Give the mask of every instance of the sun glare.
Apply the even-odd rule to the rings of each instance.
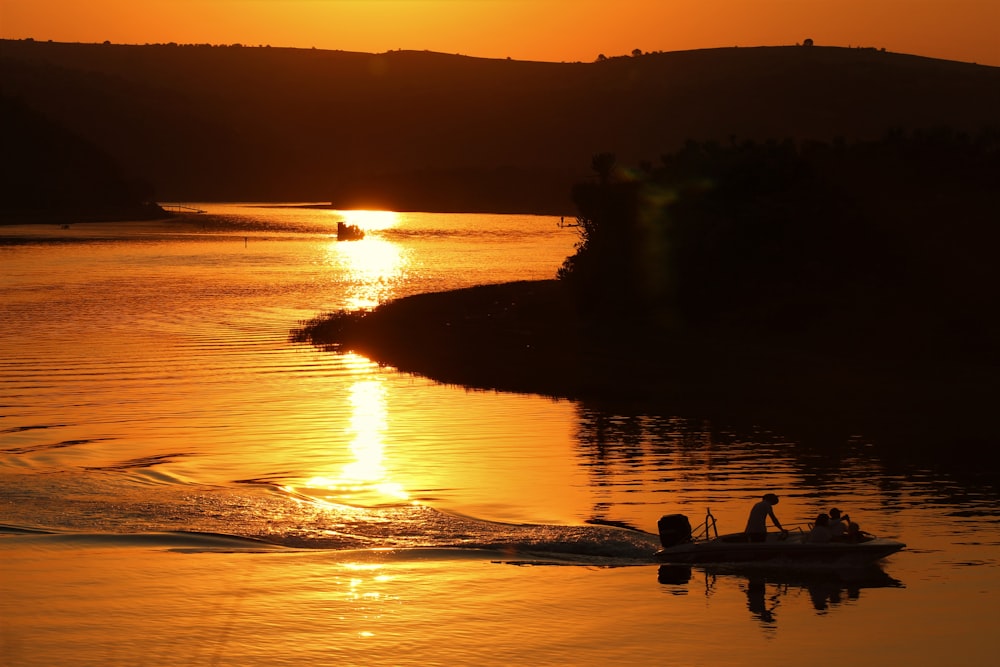
[[[378,231],[396,227],[399,223],[400,218],[398,213],[392,211],[370,210],[342,210],[335,213],[342,218],[344,222],[349,225],[355,225],[365,231]]]

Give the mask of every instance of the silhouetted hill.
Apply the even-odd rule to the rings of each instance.
[[[4,91],[103,148],[128,171],[150,179],[165,200],[332,200],[339,205],[379,205],[399,209],[531,211],[572,214],[571,185],[586,176],[591,155],[608,150],[632,165],[677,149],[686,140],[875,138],[892,128],[905,130],[946,125],[959,130],[977,130],[1000,119],[1000,68],[858,49],[814,47],[733,48],[653,54],[587,63],[546,63],[480,59],[423,52],[358,53],[295,49],[160,45],[134,46],[2,41],[0,51]]]
[[[53,222],[137,218],[166,215],[153,201],[152,186],[137,179],[124,177],[115,161],[99,148],[19,102],[0,95],[0,140],[4,149],[0,158],[0,222],[49,221]]]

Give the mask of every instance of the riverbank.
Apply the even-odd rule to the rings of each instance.
[[[854,437],[871,438],[908,453],[926,450],[939,454],[943,445],[993,456],[1000,438],[990,407],[990,397],[997,395],[996,376],[987,363],[981,366],[927,355],[918,366],[909,355],[875,358],[844,349],[819,350],[727,335],[723,332],[706,333],[594,329],[580,317],[573,299],[560,281],[548,280],[489,285],[397,299],[370,312],[333,314],[317,318],[292,333],[294,339],[334,350],[355,352],[392,367],[442,382],[480,389],[540,394],[638,410],[665,410],[833,441]]]
[[[66,225],[80,223],[107,222],[148,221],[172,218],[175,214],[164,209],[154,202],[133,206],[90,209],[79,207],[71,210],[57,209],[0,210],[0,226],[23,225]]]

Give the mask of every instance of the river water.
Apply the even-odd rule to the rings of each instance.
[[[202,204],[207,211],[158,222],[0,226],[0,663],[7,665],[302,665],[622,665],[640,662],[700,665],[817,664],[995,665],[994,627],[1000,618],[1000,534],[996,488],[952,477],[935,466],[891,464],[863,433],[831,446],[748,425],[737,428],[684,415],[603,409],[566,400],[465,389],[397,372],[361,357],[290,342],[290,330],[322,312],[369,307],[396,296],[496,282],[551,278],[578,238],[549,217],[331,211],[291,206]],[[908,548],[864,572],[803,574],[661,568],[654,562],[656,518],[681,511],[698,524],[709,508],[723,530],[741,531],[748,507],[766,490],[782,495],[776,512],[786,526],[801,526],[835,504],[873,533],[906,541]],[[362,241],[337,242],[338,219],[367,228]]]

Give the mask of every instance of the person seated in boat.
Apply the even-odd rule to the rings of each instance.
[[[767,530],[767,518],[769,517],[773,523],[784,536],[788,532],[782,527],[774,512],[773,508],[779,501],[778,495],[772,493],[768,493],[763,495],[761,500],[752,507],[745,530],[745,534],[749,542],[766,542]]]
[[[829,526],[830,521],[830,517],[827,513],[820,513],[817,517],[815,522],[812,528],[805,538],[805,543],[823,543],[830,542],[833,536]]]
[[[829,512],[829,529],[833,538],[838,539],[846,536],[849,519],[849,515],[845,514],[842,515],[838,508],[832,508]]]
[[[843,540],[850,543],[857,543],[866,541],[872,537],[868,535],[861,531],[858,523],[854,522],[849,522]]]

